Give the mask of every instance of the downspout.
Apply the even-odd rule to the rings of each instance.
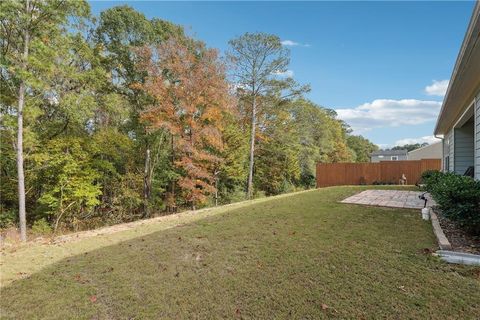
[[[445,157],[444,153],[445,149],[444,145],[445,141],[444,143],[444,137],[437,137],[436,133],[435,135],[434,133],[434,137],[438,139],[441,139],[442,143],[442,160],[441,158],[442,170],[444,173],[445,169]]]

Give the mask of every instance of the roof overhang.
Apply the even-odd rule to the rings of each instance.
[[[480,2],[476,1],[472,16],[454,68],[436,125],[434,132],[435,135],[444,135],[451,129],[457,120],[465,111],[473,100],[476,94],[480,89]]]

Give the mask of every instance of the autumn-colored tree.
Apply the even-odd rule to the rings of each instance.
[[[76,0],[2,0],[0,4],[0,77],[2,85],[0,92],[0,228],[20,227],[21,238],[25,239],[27,227],[44,226],[40,229],[78,230],[144,218],[179,204],[198,205],[213,193],[214,203],[224,204],[242,200],[248,182],[249,195],[262,194],[272,195],[315,186],[315,163],[360,160],[367,156],[372,145],[369,141],[350,135],[348,125],[336,118],[335,112],[300,98],[307,88],[299,85],[288,75],[289,54],[277,36],[260,33],[244,35],[231,41],[232,82],[228,88],[224,67],[213,50],[207,50],[201,42],[187,37],[180,26],[155,18],[149,19],[129,6],[116,6],[101,12],[97,19],[91,21],[88,2]],[[230,102],[229,89],[235,92],[238,101]]]
[[[180,177],[176,182],[184,194],[184,198],[193,208],[206,200],[207,195],[215,191],[214,182],[214,171],[221,159],[216,152],[222,148],[222,120],[232,104],[224,66],[219,60],[216,50],[207,49],[200,43],[187,46],[173,38],[153,48],[149,47],[142,47],[137,53],[143,58],[142,68],[148,73],[145,83],[138,85],[155,99],[155,103],[143,113],[143,119],[153,128],[164,128],[171,134],[173,153],[172,161],[179,172]],[[175,182],[173,180],[170,198],[174,192]]]
[[[147,46],[155,46],[174,36],[186,43],[194,41],[185,36],[182,27],[157,18],[148,19],[144,14],[126,5],[121,5],[110,8],[100,13],[97,27],[93,34],[97,47],[104,49],[101,55],[102,65],[112,74],[111,81],[105,83],[106,87],[105,91],[115,91],[128,101],[127,109],[129,114],[129,119],[121,128],[131,136],[135,136],[134,143],[135,152],[144,156],[136,158],[134,172],[138,172],[142,166],[143,183],[142,194],[143,199],[142,217],[149,217],[153,208],[158,204],[154,195],[159,193],[164,189],[165,177],[172,173],[170,169],[168,144],[170,144],[163,129],[147,131],[144,124],[140,119],[140,115],[151,102],[149,96],[143,91],[132,88],[133,83],[143,83],[145,75],[143,71],[137,67],[137,56],[132,48]]]

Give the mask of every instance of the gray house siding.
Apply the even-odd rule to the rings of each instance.
[[[464,174],[467,169],[474,163],[474,155],[472,151],[474,148],[474,138],[472,134],[474,125],[472,121],[460,128],[456,128],[454,132],[454,151],[455,155],[454,162],[454,169],[455,173],[460,174]]]
[[[475,121],[475,178],[479,180],[480,180],[480,92],[478,92],[478,93],[475,100],[474,117]]]
[[[444,167],[444,171],[454,171],[454,131],[452,130],[446,134],[444,141],[444,157],[443,161]],[[449,159],[447,164],[446,160],[447,156]]]
[[[433,159],[441,159],[442,157],[442,144],[441,142],[437,142],[408,152],[408,160],[412,160]]]
[[[374,163],[382,161],[392,161],[391,157],[393,156],[389,155],[386,155],[382,157],[381,155],[372,155],[371,158],[371,162]],[[394,155],[394,157],[397,157],[397,161],[406,160],[408,160],[408,158],[406,154],[404,155]],[[394,159],[393,161],[395,161]]]

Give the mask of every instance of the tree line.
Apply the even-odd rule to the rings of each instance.
[[[285,75],[290,61],[290,55],[278,36],[259,32],[245,34],[229,41],[229,49],[224,55],[186,34],[181,26],[157,18],[149,19],[129,6],[116,6],[92,17],[88,2],[63,0],[0,1],[1,99],[1,173],[1,227],[19,224],[22,238],[26,239],[27,226],[56,231],[60,229],[81,230],[108,224],[130,221],[184,208],[196,208],[315,187],[315,163],[323,162],[369,161],[369,153],[378,148],[365,138],[351,134],[348,125],[336,118],[335,111],[319,106],[304,97],[310,88]]]

